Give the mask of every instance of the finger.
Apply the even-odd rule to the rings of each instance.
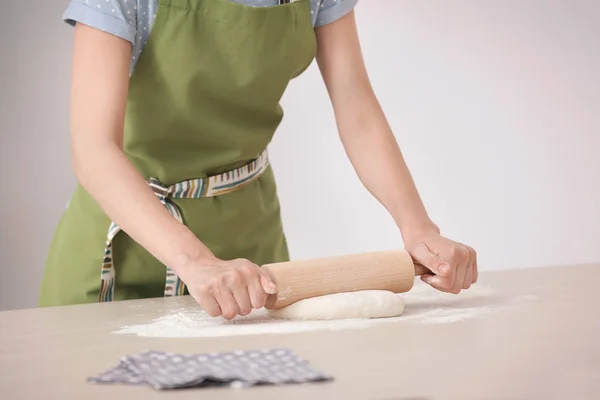
[[[252,310],[252,306],[249,294],[248,295],[248,290],[246,286],[237,286],[231,290],[238,307],[240,315],[244,316],[249,314]]]
[[[456,278],[454,282],[454,284],[452,288],[452,293],[457,294],[459,294],[463,287],[463,285],[465,278],[467,270],[467,265],[463,264],[457,268],[456,273]]]
[[[473,249],[471,249],[473,253],[473,283],[476,283],[478,279],[478,271],[477,254],[475,250]]]
[[[205,312],[212,317],[216,317],[221,315],[221,310],[216,300],[212,295],[208,294],[199,295],[197,300]]]
[[[472,272],[473,270],[472,263],[471,261],[467,267],[464,280],[462,284],[462,289],[468,289],[471,287],[472,283]]]
[[[463,283],[463,289],[469,289],[470,287],[473,283],[473,276],[475,268],[475,257],[474,250],[471,248],[467,246],[467,249],[469,253],[469,260],[467,272],[465,275],[465,279]]]
[[[252,308],[258,309],[263,307],[266,301],[267,295],[261,284],[261,271],[258,266],[248,261],[241,266],[240,265],[240,270],[245,278],[245,282],[247,286],[247,290]]]
[[[261,285],[265,293],[270,294],[276,294],[278,289],[271,276],[267,271],[261,268],[259,268],[260,280]]]
[[[264,307],[267,298],[267,294],[265,292],[261,283],[261,277],[260,273],[259,273],[249,279],[248,284],[248,291],[250,298],[251,304],[254,309],[258,309]]]
[[[239,313],[239,309],[236,301],[233,295],[229,290],[224,289],[215,293],[215,298],[218,303],[221,310],[221,314],[225,319],[230,320],[236,317]]]
[[[429,247],[425,243],[421,243],[409,252],[414,261],[424,266],[437,275],[444,276],[450,276],[452,273],[452,269],[448,262],[443,259],[437,254],[431,251]]]
[[[421,275],[420,279],[427,284],[440,291],[443,292],[451,293],[452,289],[452,285],[447,285],[447,279],[442,277],[431,274],[425,274]]]
[[[454,253],[454,261],[457,265],[455,279],[453,287],[452,293],[459,294],[464,285],[465,279],[469,265],[469,254],[468,250],[464,247],[457,247]]]

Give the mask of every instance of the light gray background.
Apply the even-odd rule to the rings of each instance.
[[[600,1],[508,0],[504,1],[466,0],[441,1],[361,0],[356,10],[364,54],[373,84],[408,161],[429,212],[446,235],[477,248],[482,270],[517,268],[600,261],[600,43]],[[68,110],[72,30],[60,21],[67,0],[3,1],[0,16],[0,129],[1,139],[0,310],[35,306],[46,253],[55,226],[75,184],[70,165]],[[276,169],[285,223],[293,258],[304,258],[402,247],[400,235],[385,211],[359,184],[338,140],[332,110],[315,64],[290,87],[284,99],[285,119],[271,147],[271,156]],[[313,157],[315,161],[307,164],[304,157]]]

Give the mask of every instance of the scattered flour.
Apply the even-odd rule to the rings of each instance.
[[[294,320],[281,320],[270,317],[264,309],[253,311],[249,316],[239,317],[229,322],[220,318],[212,318],[199,309],[183,308],[169,311],[164,315],[146,324],[124,326],[114,334],[133,334],[146,337],[169,337],[174,338],[197,337],[215,337],[293,333],[323,330],[361,329],[391,323],[448,324],[481,317],[499,308],[519,304],[536,299],[535,296],[527,295],[508,298],[499,296],[491,287],[478,284],[458,295],[439,292],[424,284],[417,282],[411,291],[404,295],[405,307],[404,315],[398,317],[367,319],[318,320],[314,321]]]
[[[238,317],[231,321],[226,321],[219,318],[212,318],[200,310],[192,310],[180,309],[171,314],[160,317],[147,324],[127,326],[114,333],[123,334],[135,334],[148,337],[212,337],[293,333],[320,330],[335,330],[353,328],[363,328],[379,323],[388,323],[399,319],[393,318],[387,318],[378,320],[358,319],[307,321],[296,321],[275,319],[268,316],[264,309],[253,311],[251,315],[244,317]]]

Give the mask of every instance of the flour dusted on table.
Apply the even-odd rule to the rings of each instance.
[[[160,317],[147,324],[127,326],[114,333],[123,334],[135,334],[148,337],[171,337],[175,338],[188,337],[216,337],[254,335],[292,333],[323,330],[333,330],[357,328],[364,328],[372,325],[368,319],[352,319],[313,321],[294,321],[271,318],[264,309],[254,310],[249,316],[239,317],[229,322],[220,318],[212,318],[202,311],[181,309],[171,314]],[[392,322],[390,318],[378,320],[382,322]]]
[[[238,317],[231,321],[227,321],[221,318],[212,318],[199,309],[183,308],[171,311],[153,321],[143,324],[124,326],[114,334],[131,334],[147,337],[179,338],[190,337],[215,337],[294,333],[325,330],[361,329],[393,323],[445,324],[456,323],[472,319],[486,317],[500,308],[520,304],[524,302],[534,300],[535,296],[519,296],[511,298],[503,297],[488,286],[477,284],[457,295],[440,292],[418,281],[410,292],[401,295],[404,301],[404,311],[401,316],[386,318],[364,318],[321,320],[291,320],[279,319],[269,316],[265,309],[255,310],[248,316]]]

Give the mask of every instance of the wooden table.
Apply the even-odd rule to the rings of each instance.
[[[575,400],[600,399],[600,297],[597,286],[600,281],[600,264],[481,273],[480,284],[489,284],[505,298],[525,295],[535,299],[515,306],[500,308],[487,315],[454,323],[432,324],[413,322],[382,324],[366,329],[212,338],[165,339],[111,334],[130,321],[150,320],[165,312],[176,299],[160,299],[2,312],[0,316],[0,399],[18,399],[200,399],[366,399],[381,400],[404,399],[571,399]],[[86,382],[86,378],[115,365],[121,356],[148,349],[190,353],[271,347],[289,347],[316,368],[335,376],[334,382],[314,384],[242,389],[193,389],[159,392],[148,387],[97,385]],[[147,315],[130,316],[131,305],[138,303]]]

